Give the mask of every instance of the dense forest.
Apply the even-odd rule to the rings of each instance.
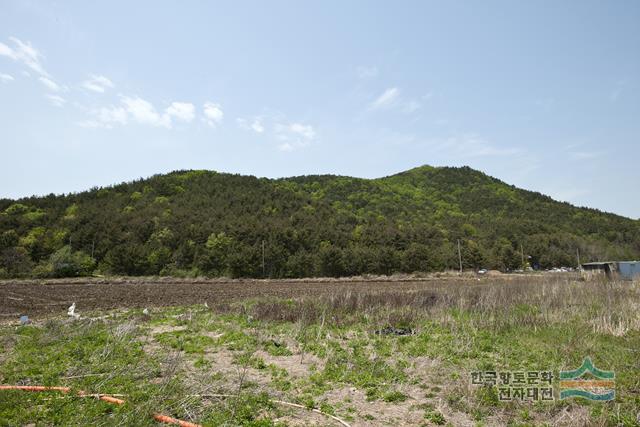
[[[539,193],[522,190],[467,167],[456,168],[424,166],[384,178],[366,179],[328,175],[270,179],[202,171],[180,171],[75,194],[0,200],[0,277],[59,277],[95,274],[254,277],[341,276],[439,271],[458,267],[458,240],[465,268],[488,268],[506,271],[530,267],[576,266],[578,250],[583,261],[591,260],[640,258],[640,221],[559,202]]]

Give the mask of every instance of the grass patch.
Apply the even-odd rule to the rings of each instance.
[[[19,392],[0,391],[0,425],[50,424],[79,425],[153,425],[148,415],[155,411],[212,425],[273,426],[281,416],[305,417],[273,403],[275,398],[322,410],[342,418],[377,425],[393,425],[393,418],[377,409],[389,403],[425,412],[419,423],[442,425],[454,420],[491,425],[497,412],[512,425],[552,425],[560,416],[573,417],[580,424],[637,426],[637,409],[640,405],[640,367],[637,362],[640,340],[639,287],[637,283],[593,283],[564,281],[535,283],[442,289],[438,293],[417,291],[393,293],[339,292],[323,298],[275,299],[246,301],[211,310],[201,306],[155,309],[147,317],[136,311],[114,314],[100,321],[58,319],[27,326],[0,327],[0,383],[9,384],[65,385],[90,392],[127,394],[127,405],[117,407],[89,399]],[[471,370],[517,371],[574,369],[589,355],[599,368],[616,371],[616,401],[611,403],[570,400],[539,403],[499,401],[496,387],[470,386]],[[197,394],[228,396],[208,398],[188,397]],[[398,405],[410,398],[412,405]]]

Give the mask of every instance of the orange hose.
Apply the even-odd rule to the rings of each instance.
[[[8,385],[0,385],[0,390],[18,390],[38,392],[47,391],[58,391],[63,393],[67,393],[71,391],[71,387],[47,386],[30,386]],[[182,427],[202,427],[201,425],[192,423],[160,414],[154,414],[153,418],[157,421],[164,423],[178,425]],[[115,397],[107,395],[98,395],[99,399],[109,403],[121,405],[125,403],[125,400],[119,399]],[[83,391],[79,391],[78,396],[82,397],[93,396],[88,394]]]
[[[202,427],[200,425],[177,419],[164,415],[158,414],[154,414],[154,419],[160,422],[171,424],[175,424],[180,426],[183,427]]]
[[[103,395],[99,396],[99,399],[104,401],[110,403],[121,405],[125,403],[125,401],[121,399],[116,398],[111,396],[106,395]]]
[[[45,386],[22,386],[4,385],[0,385],[0,390],[11,390],[38,391],[59,391],[65,393],[69,392],[71,388],[67,387]]]

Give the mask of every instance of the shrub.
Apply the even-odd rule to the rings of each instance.
[[[60,249],[51,255],[49,261],[51,265],[51,270],[54,277],[72,277],[88,275],[92,272],[95,264],[93,258],[81,251],[72,251],[71,246],[65,246]]]

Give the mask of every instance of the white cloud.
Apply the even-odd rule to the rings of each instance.
[[[109,129],[112,127],[107,125],[96,120],[85,120],[83,121],[76,122],[77,125],[84,128],[104,128]]]
[[[616,102],[620,96],[621,92],[622,92],[620,88],[615,88],[617,89],[612,90],[609,95],[609,100],[612,102]]]
[[[308,125],[304,125],[299,123],[294,123],[289,126],[289,130],[293,133],[299,135],[305,139],[311,140],[315,138],[315,132],[312,126]]]
[[[16,58],[15,52],[10,47],[5,44],[0,42],[0,56],[5,56],[10,57],[10,58],[15,60]]]
[[[224,115],[221,105],[211,102],[206,102],[204,105],[204,120],[209,126],[215,127],[222,122]]]
[[[4,83],[8,83],[12,81],[14,81],[14,77],[8,74],[0,73],[0,82]]]
[[[262,122],[264,120],[260,117],[257,117],[250,120],[242,118],[236,118],[236,122],[241,129],[247,130],[251,130],[259,134],[264,133],[265,128]]]
[[[173,102],[166,110],[166,114],[170,117],[174,117],[179,120],[189,123],[194,120],[195,114],[195,107],[192,103],[178,102]]]
[[[613,89],[609,92],[609,101],[612,102],[617,102],[620,97],[624,95],[624,93],[626,90],[628,85],[628,81],[625,79],[621,79],[623,80],[618,80],[615,84]]]
[[[37,49],[32,46],[30,42],[24,42],[15,37],[8,38],[13,44],[13,47],[0,42],[0,56],[5,56],[28,67],[31,71],[35,72],[38,79],[49,91],[56,92],[64,92],[68,90],[67,86],[58,84],[44,68],[41,61],[44,57]],[[46,96],[55,106],[61,107],[66,101],[62,97],[56,96]],[[26,70],[22,70],[22,74],[31,78],[31,73]],[[3,83],[7,81],[7,78],[2,78]],[[11,75],[9,80],[14,80]]]
[[[110,107],[103,107],[93,112],[93,118],[79,123],[80,126],[90,128],[98,128],[111,129],[115,125],[124,125],[128,123],[129,118],[127,110],[122,106],[112,106]]]
[[[113,106],[109,107],[103,107],[93,113],[94,118],[80,123],[78,124],[83,127],[111,129],[115,125],[123,125],[127,124],[129,119],[127,111],[123,106]]]
[[[364,80],[374,78],[378,75],[378,68],[374,66],[366,67],[368,66],[360,66],[358,67],[357,67],[356,71],[358,78]]]
[[[52,91],[57,92],[61,91],[63,88],[55,82],[49,78],[42,76],[40,78],[39,76],[39,81],[48,89]]]
[[[396,109],[403,113],[408,114],[413,113],[421,108],[422,104],[418,101],[414,99],[407,99],[401,96],[400,89],[396,87],[392,87],[387,89],[372,102],[368,105],[368,110],[372,111],[375,110],[383,110]],[[425,100],[430,98],[431,94],[429,93],[421,98]]]
[[[281,151],[289,152],[294,150],[299,147],[299,145],[295,145],[291,143],[287,142],[285,142],[278,145],[278,149]]]
[[[128,119],[127,112],[123,107],[116,107],[106,108],[102,107],[98,112],[97,117],[100,122],[106,124],[119,124],[123,125],[127,123]]]
[[[282,124],[278,123],[274,128],[277,139],[282,142],[277,147],[282,151],[292,151],[299,148],[302,148],[310,144],[316,137],[316,133],[314,129],[311,125],[306,125],[299,123]]]
[[[125,125],[131,122],[158,127],[163,127],[169,129],[173,126],[173,119],[189,123],[195,118],[195,105],[185,102],[174,102],[169,105],[162,114],[157,111],[154,105],[150,102],[137,96],[133,97],[125,96],[121,96],[120,105],[101,108],[90,113],[91,119],[78,123],[81,127],[110,129],[117,125]]]
[[[246,118],[237,118],[236,122],[239,127],[244,130],[266,135],[270,139],[275,139],[277,142],[276,148],[281,151],[293,151],[307,146],[317,139],[317,134],[315,128],[311,125],[300,122],[290,122],[283,113],[276,112],[263,115]]]
[[[111,80],[104,76],[100,75],[95,75],[91,74],[87,80],[82,83],[82,87],[88,90],[100,93],[104,93],[108,88],[113,88],[114,86]]]
[[[399,97],[399,89],[395,87],[387,89],[377,98],[370,104],[369,109],[374,110],[388,108],[394,105],[397,101]]]
[[[8,38],[13,42],[14,46],[12,47],[0,42],[0,55],[8,57],[15,61],[20,62],[42,76],[49,77],[49,74],[44,69],[41,62],[43,55],[28,42],[24,42],[14,37]]]
[[[431,138],[421,138],[413,134],[403,134],[391,133],[389,140],[395,144],[404,145],[419,145],[428,148],[430,152],[443,154],[452,159],[488,157],[508,157],[512,160],[526,158],[528,163],[532,163],[532,159],[523,149],[516,147],[505,147],[496,145],[490,141],[474,133],[468,133],[454,134],[447,136]]]
[[[50,102],[53,106],[58,107],[63,107],[66,102],[66,100],[60,96],[56,95],[49,94],[45,94],[45,96]]]
[[[264,131],[264,127],[260,121],[261,120],[255,119],[251,125],[251,128],[257,133],[263,133]]]
[[[125,125],[128,121],[128,114],[126,109],[120,106],[113,106],[111,107],[104,107],[94,112],[94,118],[86,121],[80,122],[79,125],[83,127],[111,129],[115,125]]]
[[[151,103],[139,97],[128,97],[124,96],[122,99],[122,103],[127,113],[131,116],[133,120],[141,124],[147,124],[153,126],[171,128],[171,118],[168,114],[160,115]]]
[[[577,142],[566,145],[566,152],[569,158],[573,160],[583,161],[584,160],[590,160],[606,156],[606,152],[591,149],[588,145],[583,142]]]
[[[401,111],[409,114],[414,112],[421,108],[422,104],[414,100],[412,100],[407,102],[401,107]]]

